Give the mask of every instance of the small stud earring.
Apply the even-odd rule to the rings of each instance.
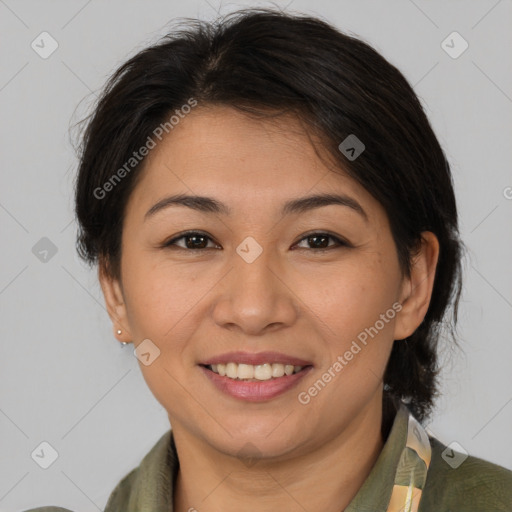
[[[121,342],[122,346],[122,348],[128,344],[127,342]]]
[[[119,328],[117,331],[118,336],[119,335],[123,334],[122,333],[122,332]]]

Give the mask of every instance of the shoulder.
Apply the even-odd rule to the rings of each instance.
[[[138,466],[130,470],[119,482],[109,496],[104,512],[114,512],[132,510],[148,510],[148,504],[154,503],[155,499],[164,499],[169,495],[173,479],[178,469],[178,462],[171,430],[167,430],[144,457]],[[46,506],[23,511],[24,512],[74,512],[65,508],[54,506]]]
[[[105,512],[121,510],[127,510],[132,495],[137,486],[137,482],[141,472],[141,467],[138,466],[125,475],[117,485],[111,494],[105,507]]]
[[[440,512],[457,510],[457,512],[510,512],[512,508],[512,471],[477,457],[469,456],[455,452],[435,438],[430,438],[432,449],[432,458],[421,503],[420,511],[426,512],[433,510]]]
[[[34,508],[28,510],[22,511],[25,512],[73,512],[68,509],[56,506],[46,506],[42,507]]]
[[[139,467],[133,469],[127,474],[122,479],[111,494],[105,509],[106,512],[110,511],[127,510],[132,490],[134,486],[134,482],[138,475],[139,471]],[[64,508],[56,506],[44,506],[22,511],[25,512],[74,512],[74,511]]]
[[[113,512],[129,510],[147,510],[150,504],[159,503],[165,503],[171,491],[173,481],[178,465],[171,430],[167,430],[143,458],[140,464],[125,475],[117,485],[111,494],[103,512]]]

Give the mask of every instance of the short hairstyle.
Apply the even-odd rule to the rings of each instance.
[[[459,237],[456,203],[449,164],[415,93],[401,72],[369,45],[361,40],[343,33],[327,22],[315,17],[284,13],[276,9],[244,9],[210,22],[186,18],[177,28],[121,65],[109,79],[85,127],[79,148],[79,168],[76,183],[75,209],[78,222],[77,251],[88,264],[100,263],[111,276],[120,278],[121,238],[125,207],[141,173],[145,158],[126,170],[126,164],[135,152],[144,146],[157,128],[192,98],[200,105],[227,105],[247,114],[264,116],[291,113],[322,141],[322,146],[339,171],[346,173],[366,189],[386,210],[403,276],[409,276],[412,258],[419,247],[422,231],[432,231],[439,240],[440,252],[430,305],[423,321],[414,333],[403,341],[395,341],[384,376],[384,414],[403,400],[420,421],[429,416],[438,392],[438,344],[443,326],[448,328],[454,344],[458,304],[461,291],[461,259],[463,245]],[[365,148],[358,158],[349,159],[338,147],[351,133],[364,143]],[[112,176],[124,166],[123,178],[112,183]],[[107,181],[115,191],[105,195]]]

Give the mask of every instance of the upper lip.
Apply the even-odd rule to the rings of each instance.
[[[307,366],[312,365],[312,363],[300,358],[273,351],[269,351],[254,353],[236,351],[214,356],[200,363],[205,366],[216,364],[226,364],[230,362],[253,365],[257,365],[267,363],[278,363],[286,365],[301,366]]]

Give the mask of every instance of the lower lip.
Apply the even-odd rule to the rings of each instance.
[[[312,368],[311,366],[303,368],[300,372],[287,376],[277,378],[273,378],[265,381],[249,381],[237,380],[222,376],[202,366],[199,366],[208,379],[221,391],[235,398],[247,401],[256,402],[260,402],[274,398],[293,388]]]

